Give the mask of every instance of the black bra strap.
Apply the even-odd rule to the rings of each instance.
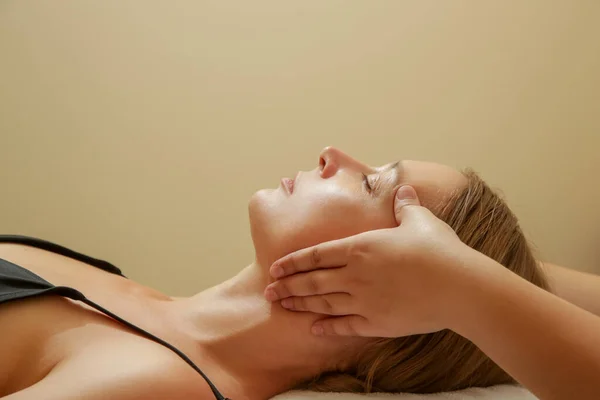
[[[124,276],[121,270],[114,265],[106,261],[94,258],[49,241],[21,235],[4,235],[0,235],[0,243],[11,243],[24,245],[37,248],[58,254],[83,262],[111,273]]]
[[[61,294],[74,300],[78,300],[99,311],[105,314],[135,331],[169,349],[175,353],[203,377],[211,389],[217,400],[230,400],[222,395],[215,386],[199,367],[197,367],[191,359],[178,349],[172,345],[156,336],[123,319],[117,315],[113,313],[87,298],[80,292],[74,289],[66,287],[61,287]]]

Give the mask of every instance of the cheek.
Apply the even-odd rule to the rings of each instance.
[[[252,198],[249,204],[251,230],[257,259],[262,263],[269,264],[278,258],[293,251],[327,241],[345,237],[370,230],[390,227],[393,220],[392,210],[369,198],[355,193],[342,191],[337,188],[321,188],[317,190],[299,192],[290,197],[278,191],[265,190],[257,192]]]
[[[336,190],[304,193],[294,199],[290,198],[290,215],[283,218],[289,223],[285,230],[291,246],[299,248],[307,247],[322,242],[341,238],[381,227],[381,223],[376,206],[371,200],[355,194]]]

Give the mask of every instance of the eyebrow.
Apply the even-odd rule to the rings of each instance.
[[[399,184],[402,174],[402,170],[403,170],[402,166],[401,161],[398,161],[377,171],[377,175],[381,176],[384,172],[393,171],[394,175],[394,178],[389,189],[391,189]],[[374,192],[379,193],[379,183],[378,182],[376,191]]]
[[[395,177],[393,182],[393,186],[395,186],[399,184],[401,175],[402,169],[401,161],[398,161],[386,168],[385,171],[394,170],[395,170]]]

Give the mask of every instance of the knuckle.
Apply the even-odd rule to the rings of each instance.
[[[311,266],[314,267],[318,267],[322,261],[322,257],[320,251],[318,248],[319,247],[315,247],[311,250],[310,254],[310,258]]]
[[[357,274],[348,278],[349,279],[348,286],[357,290],[364,290],[365,287],[368,287],[370,282],[368,277],[363,277],[365,276]]]
[[[322,311],[326,314],[333,314],[334,312],[334,308],[332,302],[326,297],[328,296],[321,296],[321,301]]]
[[[294,309],[301,311],[307,310],[307,308],[306,299],[303,297],[298,297],[294,298]]]
[[[312,274],[308,276],[308,289],[310,293],[319,293],[320,286],[321,286],[317,275],[316,274]]]
[[[273,288],[279,297],[280,298],[284,298],[289,296],[290,292],[286,281],[278,281],[273,287]]]
[[[280,265],[287,274],[293,273],[297,271],[297,259],[295,254],[293,254],[289,256],[287,265]]]
[[[354,325],[354,319],[352,318],[346,318],[345,321],[345,328],[348,334],[351,335],[357,335],[357,331]]]
[[[338,334],[337,329],[337,324],[336,324],[332,321],[324,321],[322,324],[323,330],[326,335],[333,335]]]
[[[371,244],[367,241],[361,240],[363,241],[356,241],[351,244],[348,248],[348,256],[351,257],[363,258],[366,254],[370,252],[371,248]]]

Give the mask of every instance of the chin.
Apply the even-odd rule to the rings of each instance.
[[[276,208],[275,194],[273,189],[263,189],[254,193],[251,197],[248,203],[248,211],[251,228],[254,229],[255,225],[263,226],[268,224],[269,216]]]
[[[276,203],[273,198],[275,193],[273,189],[265,189],[257,191],[253,194],[249,201],[248,206],[249,221],[252,241],[254,246],[256,261],[261,265],[267,267],[278,258],[274,255],[279,245],[272,239],[277,236],[273,230],[272,221],[274,217],[273,215],[276,208]]]

